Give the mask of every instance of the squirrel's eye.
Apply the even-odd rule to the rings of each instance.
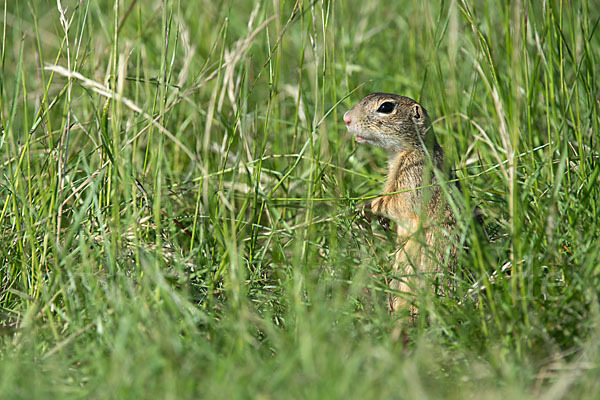
[[[383,102],[377,110],[377,112],[387,114],[391,113],[394,109],[394,103],[390,102]]]

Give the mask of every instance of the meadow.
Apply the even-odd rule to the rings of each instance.
[[[600,397],[600,187],[600,67],[600,8],[597,1],[571,0],[324,1],[4,0],[1,10],[0,139],[0,399],[51,398],[214,398],[591,399]],[[421,312],[412,324],[403,310],[391,316],[388,307],[395,247],[393,235],[363,218],[360,209],[383,190],[388,158],[383,150],[357,145],[341,120],[345,111],[370,92],[391,92],[415,98],[426,108],[455,175],[467,209],[480,208],[488,237],[461,220],[459,267],[450,275],[453,289],[441,297],[422,289],[413,300]]]

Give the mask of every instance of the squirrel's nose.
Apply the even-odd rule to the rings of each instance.
[[[347,111],[344,115],[343,119],[346,124],[346,125],[350,125],[350,124],[352,121],[352,119],[350,115],[350,111]]]

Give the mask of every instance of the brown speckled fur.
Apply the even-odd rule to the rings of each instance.
[[[456,254],[455,239],[452,233],[455,222],[455,218],[443,195],[441,187],[436,184],[437,180],[433,170],[443,171],[444,154],[435,137],[428,114],[422,106],[410,98],[387,93],[375,93],[367,96],[345,114],[344,119],[350,132],[356,136],[357,142],[371,144],[384,148],[389,153],[389,172],[383,193],[403,192],[383,196],[374,200],[370,206],[372,212],[390,217],[395,221],[399,246],[394,267],[394,271],[400,279],[393,280],[389,286],[407,294],[393,297],[392,311],[399,309],[411,303],[410,296],[423,281],[419,276],[423,274],[440,273],[442,267],[454,263],[446,255],[454,260]],[[378,111],[382,104],[387,102],[393,103],[393,111],[386,113]],[[433,186],[417,189],[432,184]]]

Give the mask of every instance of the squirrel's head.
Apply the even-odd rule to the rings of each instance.
[[[413,148],[420,149],[426,141],[427,132],[431,130],[429,117],[425,109],[418,103],[410,98],[393,94],[381,93],[374,93],[367,96],[344,114],[344,120],[349,131],[355,135],[357,143],[365,143],[381,147],[392,153]]]

